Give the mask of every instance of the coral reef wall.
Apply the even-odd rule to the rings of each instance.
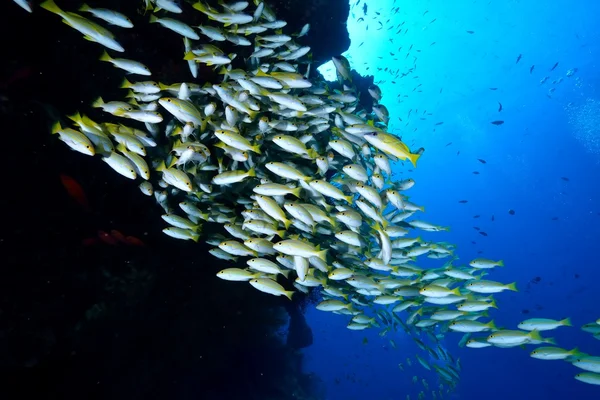
[[[0,17],[0,33],[11,40],[3,41],[3,61],[0,66],[0,114],[3,124],[5,179],[0,204],[6,213],[0,230],[0,370],[0,398],[19,390],[23,397],[42,396],[46,399],[147,399],[151,398],[254,399],[299,399],[322,398],[323,394],[318,378],[301,373],[302,355],[294,348],[309,344],[310,332],[294,346],[286,344],[285,333],[279,333],[289,320],[290,310],[282,306],[283,299],[265,295],[249,287],[222,282],[214,274],[226,266],[207,254],[208,247],[172,240],[161,233],[160,215],[163,211],[132,184],[96,161],[75,154],[49,134],[50,124],[62,116],[84,109],[98,96],[109,99],[117,94],[122,75],[107,63],[97,61],[103,49],[82,39],[38,7],[31,16],[10,2]],[[345,25],[349,8],[348,2],[319,0],[297,1],[271,1],[281,19],[286,19],[293,31],[310,22],[312,29],[306,43],[314,48],[314,66],[347,49],[349,40]],[[187,67],[171,44],[176,37],[163,38],[165,31],[149,24],[136,12],[141,1],[122,2],[115,0],[88,3],[92,6],[113,8],[132,16],[141,27],[132,38],[122,33],[124,45],[143,42],[131,56],[159,71],[155,79],[166,82],[189,79]],[[83,186],[92,211],[84,210],[66,194],[59,175],[67,174]],[[145,248],[98,242],[98,231],[114,229],[142,240]],[[63,8],[74,10],[81,3],[67,0],[59,2]],[[201,77],[209,81],[211,72],[207,69]]]

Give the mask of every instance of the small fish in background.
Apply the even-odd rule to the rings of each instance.
[[[499,102],[498,101],[499,109],[498,107],[498,112],[501,112],[503,109],[503,107],[501,103]]]
[[[516,63],[515,64],[519,63],[520,59],[521,61],[522,55],[523,54],[519,54],[516,60]]]
[[[468,203],[468,200],[459,200],[458,203],[464,204]]]
[[[569,178],[567,177],[561,177],[562,180],[568,182],[569,182]]]
[[[492,121],[491,124],[498,126],[504,124],[504,121],[502,120],[494,120],[496,121]]]
[[[535,67],[535,65],[532,65],[530,68],[529,72],[531,75]]]
[[[472,34],[476,33],[474,31],[468,30],[467,29],[466,33]]]
[[[70,197],[74,200],[87,212],[91,212],[91,208],[88,200],[84,190],[80,184],[73,178],[65,174],[60,174],[60,179],[63,186],[67,192]]]
[[[482,159],[479,159],[477,160],[483,164],[486,164],[487,163],[486,160]]]
[[[475,171],[471,172],[475,175],[479,175],[481,173],[477,171]]]
[[[552,71],[558,66],[559,62],[557,62],[551,67],[550,71]]]
[[[511,209],[507,212],[511,215],[515,215],[515,211]]]

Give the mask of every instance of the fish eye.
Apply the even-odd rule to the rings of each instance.
[[[136,172],[132,169],[129,171],[132,173]]]
[[[172,101],[169,97],[169,99],[167,99],[167,102],[171,102]]]

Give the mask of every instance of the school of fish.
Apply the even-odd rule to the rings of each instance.
[[[310,77],[310,48],[300,43],[309,30],[308,24],[298,33],[284,34],[285,24],[264,1],[220,3],[218,9],[199,1],[190,6],[171,0],[144,0],[149,20],[179,35],[183,62],[190,66],[191,82],[161,83],[145,79],[153,74],[146,65],[115,55],[126,51],[111,30],[79,13],[63,11],[53,0],[46,0],[39,6],[61,17],[63,22],[105,48],[98,58],[128,72],[123,99],[106,101],[99,97],[91,106],[103,110],[102,122],[80,113],[70,116],[71,127],[56,122],[51,132],[76,152],[99,158],[124,177],[138,181],[143,195],[154,196],[165,212],[162,218],[168,226],[162,232],[179,240],[205,241],[215,247],[209,252],[217,258],[232,261],[232,267],[215,273],[221,279],[247,283],[263,293],[291,298],[297,293],[320,289],[323,299],[315,308],[349,317],[348,329],[381,328],[381,336],[400,329],[410,336],[425,354],[414,357],[423,368],[437,372],[441,385],[430,392],[433,398],[442,398],[452,391],[460,379],[461,362],[444,348],[444,338],[453,332],[463,333],[460,345],[473,348],[554,344],[553,339],[541,336],[540,332],[571,325],[570,320],[530,319],[519,324],[517,329],[500,329],[488,318],[488,310],[498,306],[493,296],[504,291],[517,291],[516,286],[483,278],[504,262],[478,258],[465,265],[457,265],[452,244],[422,240],[418,231],[432,232],[449,230],[420,218],[424,208],[409,201],[407,194],[415,183],[412,179],[392,180],[392,163],[406,160],[416,167],[423,150],[413,151],[386,128],[390,117],[379,88],[373,84],[368,91],[373,101],[371,113],[361,106],[348,61],[342,56],[333,58],[338,78],[337,84]],[[600,386],[600,358],[579,351],[545,346],[535,348],[530,356],[542,360],[564,360],[583,371],[575,376],[576,380]],[[81,5],[80,12],[118,28],[133,29],[131,20],[118,12]],[[198,64],[214,67],[224,77],[219,84],[204,83],[198,76]],[[183,12],[202,13],[207,22],[195,28],[176,19]],[[424,269],[418,265],[419,258],[446,259],[441,267]],[[217,44],[226,41],[236,45],[240,54],[226,54]],[[600,319],[582,328],[600,339]],[[223,233],[203,234],[203,224],[218,225]],[[245,69],[233,69],[230,64],[235,57],[246,58]],[[31,13],[31,4],[22,0],[14,1]],[[423,378],[425,390],[431,389]]]

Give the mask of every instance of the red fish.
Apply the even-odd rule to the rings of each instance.
[[[145,243],[143,241],[136,237],[132,236],[127,236],[125,239],[127,244],[129,245],[143,247],[145,246]]]
[[[86,238],[82,240],[82,245],[86,247],[94,245],[98,243],[98,239],[94,237],[89,237],[91,238]]]
[[[62,183],[70,197],[83,207],[85,211],[90,212],[91,210],[86,194],[81,186],[76,180],[69,176],[64,174],[60,174],[60,178]]]
[[[111,236],[119,242],[122,243],[128,244],[128,243],[124,234],[123,234],[119,231],[113,229],[113,230],[110,231],[110,236]]]
[[[32,75],[33,71],[32,67],[26,66],[17,70],[3,82],[0,82],[0,88],[5,88],[21,80],[26,79]]]
[[[118,241],[112,236],[110,234],[103,231],[99,230],[97,234],[98,234],[98,238],[103,242],[110,245],[117,245],[118,243]]]

